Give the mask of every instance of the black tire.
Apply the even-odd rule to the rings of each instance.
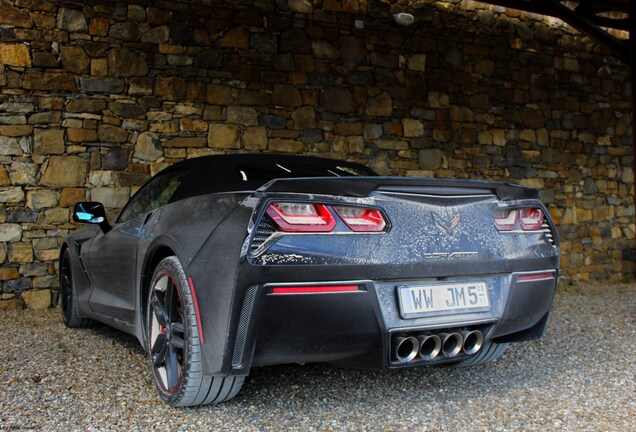
[[[509,344],[507,343],[501,343],[489,342],[483,346],[481,350],[474,356],[464,360],[458,362],[453,364],[453,366],[462,367],[478,365],[493,362],[503,354],[507,348]]]
[[[240,391],[245,376],[214,377],[202,375],[201,344],[194,303],[185,273],[177,257],[169,257],[162,260],[155,269],[151,283],[148,298],[146,318],[146,330],[147,351],[154,383],[161,398],[171,406],[182,407],[221,403],[231,399]]]
[[[62,257],[60,264],[60,298],[63,320],[66,326],[70,328],[76,328],[89,327],[94,325],[94,321],[90,319],[80,317],[78,311],[77,300],[73,281],[70,252],[66,249]]]

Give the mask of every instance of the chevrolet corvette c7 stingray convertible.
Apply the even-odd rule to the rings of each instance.
[[[61,310],[67,327],[82,327],[98,321],[135,336],[146,350],[154,382],[160,396],[172,406],[193,406],[227,401],[237,394],[252,367],[299,362],[327,362],[338,366],[387,370],[434,365],[470,366],[495,360],[511,342],[535,339],[544,333],[557,281],[560,252],[554,224],[534,189],[497,182],[444,179],[382,177],[360,164],[310,157],[275,155],[228,155],[197,158],[176,163],[152,178],[134,194],[113,223],[109,222],[102,204],[95,202],[76,203],[73,220],[89,224],[69,234],[60,248]]]

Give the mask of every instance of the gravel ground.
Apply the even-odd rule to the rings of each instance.
[[[515,344],[494,364],[465,368],[421,368],[398,372],[361,371],[338,369],[326,365],[284,366],[255,369],[237,398],[224,404],[193,409],[173,409],[162,403],[155,394],[144,355],[136,340],[103,326],[91,329],[69,330],[62,325],[59,310],[6,312],[0,314],[0,430],[92,431],[131,430],[396,430],[503,431],[512,430],[633,431],[636,405],[636,284],[607,287],[570,287],[558,293],[547,332],[540,341]]]

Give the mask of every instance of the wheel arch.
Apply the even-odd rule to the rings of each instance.
[[[164,259],[171,256],[177,256],[177,253],[169,245],[161,244],[156,247],[147,255],[141,271],[141,279],[139,297],[140,301],[141,319],[142,323],[145,323],[146,310],[150,284],[154,271],[160,262]]]
[[[53,291],[53,296],[52,303],[54,307],[59,304],[62,308],[62,301],[61,297],[62,291],[62,261],[65,253],[68,248],[69,250],[69,246],[65,239],[60,246],[59,254],[58,259],[58,263],[57,280],[60,285],[58,291]]]
[[[189,251],[183,251],[176,239],[169,235],[161,235],[154,238],[150,243],[143,243],[139,245],[138,258],[137,276],[136,297],[136,307],[139,312],[136,317],[135,332],[137,338],[144,349],[146,349],[146,330],[145,325],[147,309],[147,303],[150,286],[154,272],[160,262],[164,259],[171,256],[177,257],[184,267],[189,260]]]
[[[69,244],[65,241],[63,241],[60,247],[59,258],[60,263],[61,261],[63,256],[66,250],[69,249]]]
[[[61,272],[62,260],[66,251],[69,247],[68,243],[65,241],[63,241],[60,247],[58,259],[58,271],[57,275],[58,277],[58,281],[60,284],[60,289],[61,291],[61,276],[62,278]],[[54,305],[57,305],[60,300],[59,295],[60,297],[60,291],[58,291],[54,294],[54,296],[58,296],[53,299]]]

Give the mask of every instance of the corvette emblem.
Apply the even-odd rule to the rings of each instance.
[[[455,229],[459,224],[461,220],[461,215],[459,212],[455,214],[451,220],[447,222],[444,217],[434,212],[433,211],[432,215],[434,222],[441,228],[450,236],[452,236]]]

